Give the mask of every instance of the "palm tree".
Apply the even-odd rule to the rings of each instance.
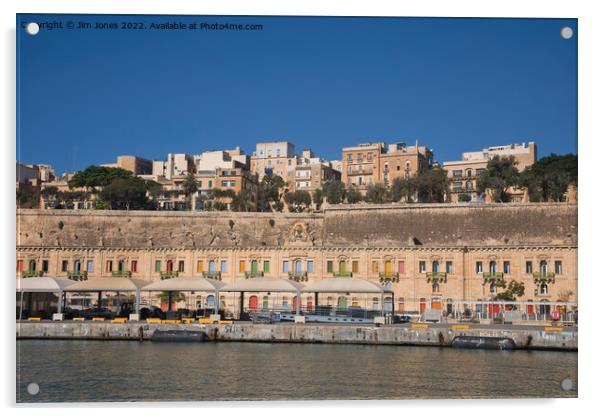
[[[192,199],[191,196],[198,191],[198,183],[192,173],[188,173],[184,180],[182,184],[183,188],[183,192],[186,197],[189,210],[193,209]]]
[[[248,212],[252,209],[252,195],[250,191],[246,189],[244,189],[232,199],[232,205],[235,211]]]

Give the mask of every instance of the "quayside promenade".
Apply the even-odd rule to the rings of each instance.
[[[377,326],[373,325],[301,324],[286,323],[268,324],[235,323],[229,324],[154,324],[142,322],[117,323],[103,322],[78,322],[27,321],[16,323],[16,339],[75,339],[98,340],[129,340],[148,341],[157,329],[174,330],[203,331],[211,341],[227,342],[231,341],[250,342],[351,344],[433,346],[450,347],[455,336],[501,337],[513,339],[517,349],[578,351],[578,330],[571,327],[461,324],[413,324]]]

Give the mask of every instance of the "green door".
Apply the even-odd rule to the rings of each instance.
[[[347,309],[347,299],[345,296],[341,296],[338,298],[337,307],[339,309]]]
[[[257,273],[258,271],[258,264],[257,260],[253,260],[251,264],[251,270],[253,273]]]

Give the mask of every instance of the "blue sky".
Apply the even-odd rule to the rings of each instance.
[[[257,141],[288,140],[296,144],[298,151],[308,147],[324,158],[341,159],[341,147],[372,140],[419,142],[434,149],[436,161],[457,160],[462,151],[478,150],[491,145],[537,141],[540,157],[553,153],[577,153],[577,19],[474,19],[158,16],[69,15],[17,15],[17,159],[26,163],[51,163],[59,172],[78,170],[92,164],[113,162],[118,154],[134,154],[151,159],[164,159],[167,153],[199,153],[206,150],[231,148],[238,145],[251,154]],[[25,34],[20,22],[49,22],[122,22],[163,23],[167,22],[263,24],[263,31],[42,29],[36,37]],[[571,27],[576,35],[566,41],[559,34],[563,26]]]

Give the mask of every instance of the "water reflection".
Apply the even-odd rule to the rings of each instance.
[[[245,343],[163,344],[129,342],[77,341],[24,341],[17,341],[17,400],[24,402],[65,401],[247,400],[318,399],[384,399],[514,397],[577,397],[577,354],[564,352],[492,351],[457,350],[445,348],[346,345]],[[564,392],[560,387],[561,380],[567,377],[573,379],[573,390]],[[33,382],[40,384],[40,392],[34,396],[27,394],[27,385]]]

